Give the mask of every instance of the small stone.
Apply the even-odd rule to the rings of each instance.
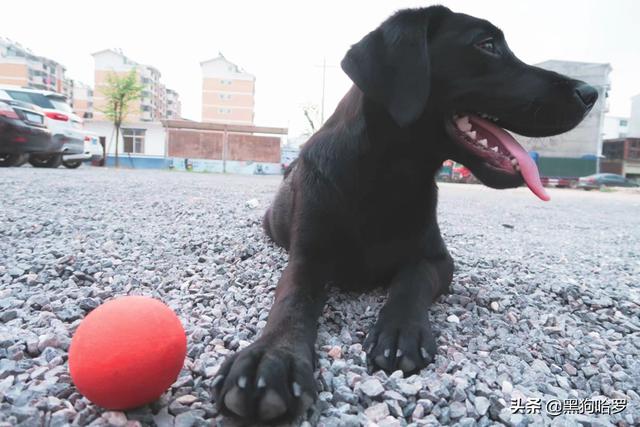
[[[168,413],[168,407],[163,407],[157,414],[153,416],[153,420],[157,427],[174,427],[174,417]]]
[[[462,417],[466,415],[466,406],[464,403],[460,402],[454,402],[449,405],[450,413],[450,417],[454,419],[457,419]]]
[[[260,205],[259,200],[254,198],[254,199],[247,200],[245,204],[248,207],[254,209],[258,208]]]
[[[333,359],[340,359],[342,356],[342,350],[340,346],[333,346],[328,353],[328,356],[332,358]]]
[[[360,390],[366,395],[373,398],[380,396],[384,393],[384,389],[381,383],[377,378],[371,378],[359,384]]]
[[[189,406],[198,400],[199,399],[195,396],[191,395],[184,395],[174,399],[179,403],[184,405]]]
[[[447,317],[447,321],[451,323],[459,324],[460,322],[459,318],[455,315],[453,314]]]
[[[499,311],[500,307],[499,303],[496,301],[494,301],[490,303],[490,308],[495,312]]]
[[[394,390],[386,390],[383,395],[384,398],[394,400],[403,403],[407,402],[407,399],[401,394]]]
[[[387,417],[379,421],[378,424],[379,427],[401,427],[402,425],[399,420],[395,418],[392,416],[387,416]]]
[[[421,384],[417,383],[399,382],[397,386],[398,390],[404,395],[408,397],[413,396],[414,396],[419,392],[422,387]]]
[[[127,419],[126,415],[122,412],[114,411],[107,411],[102,414],[102,418],[107,421],[109,425],[117,427],[124,427],[127,423]]]
[[[488,408],[489,410],[490,403],[489,399],[483,396],[477,396],[474,401],[474,406],[477,412],[480,416],[484,416],[487,412]]]
[[[510,382],[505,380],[504,382],[503,380],[501,387],[502,393],[506,395],[510,395],[513,390],[513,386]]]
[[[17,310],[6,310],[0,314],[0,322],[6,323],[17,318],[18,314]]]
[[[589,378],[597,374],[598,372],[598,370],[594,367],[590,365],[586,365],[588,366],[585,366],[581,369],[586,378]]]
[[[577,373],[577,369],[571,364],[567,362],[563,366],[564,371],[568,374],[572,376],[575,376]]]
[[[370,420],[374,422],[378,422],[378,421],[383,419],[389,415],[389,409],[386,403],[378,403],[371,406],[364,410],[365,416]]]
[[[531,367],[536,370],[540,372],[542,372],[546,374],[550,374],[551,373],[550,369],[546,363],[543,360],[537,359],[532,362]]]
[[[415,422],[415,421],[423,418],[424,416],[424,407],[421,405],[416,405],[416,406],[411,416],[413,421]]]
[[[198,424],[198,422],[201,418],[195,416],[190,412],[185,412],[176,416],[175,421],[175,427],[192,427]]]

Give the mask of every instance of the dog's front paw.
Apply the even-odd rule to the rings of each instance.
[[[379,316],[377,321],[365,340],[364,347],[370,361],[375,369],[381,369],[390,372],[400,369],[406,374],[411,374],[425,367],[432,361],[436,351],[436,345],[429,320],[425,313],[414,318],[403,313],[395,313],[383,309]]]
[[[252,422],[271,422],[292,419],[313,403],[317,395],[310,353],[302,348],[294,348],[273,342],[263,337],[243,350],[229,357],[224,363],[214,381],[216,403],[219,409],[228,415],[236,416]]]

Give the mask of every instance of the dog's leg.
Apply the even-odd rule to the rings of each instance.
[[[365,341],[365,348],[374,367],[390,372],[400,369],[406,374],[414,372],[424,367],[431,361],[436,350],[436,345],[427,311],[436,297],[447,291],[452,278],[453,262],[446,250],[443,255],[433,258],[422,258],[404,266],[392,280],[387,301],[379,313],[378,319]]]
[[[326,297],[325,287],[316,271],[311,271],[303,263],[289,262],[284,271],[277,288],[274,303],[262,334],[258,340],[243,350],[229,357],[222,366],[215,380],[216,401],[218,406],[222,411],[240,416],[246,420],[263,422],[293,417],[307,407],[316,399],[316,388],[313,376],[314,356],[314,347],[317,335],[317,319],[321,313]]]

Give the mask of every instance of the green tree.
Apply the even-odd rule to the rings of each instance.
[[[133,68],[127,75],[121,76],[111,72],[107,77],[107,85],[104,90],[104,94],[106,101],[106,106],[102,111],[105,115],[113,124],[116,132],[115,159],[115,166],[119,166],[118,150],[120,130],[123,122],[126,120],[132,102],[140,99],[143,87],[138,81],[137,71]]]

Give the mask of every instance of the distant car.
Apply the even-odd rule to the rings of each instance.
[[[46,124],[52,135],[53,146],[51,152],[34,154],[29,156],[29,162],[35,167],[58,167],[62,162],[62,154],[78,154],[84,152],[84,135],[82,131],[83,123],[82,119],[74,113],[63,95],[54,92],[24,88],[10,85],[0,85],[0,99],[11,99],[36,105],[44,111]]]
[[[44,113],[36,106],[26,103],[9,99],[0,99],[0,167],[19,166],[26,162],[30,153],[45,153],[51,151],[53,144],[50,131],[46,126]]]
[[[639,187],[640,185],[628,179],[621,175],[608,173],[601,173],[579,178],[577,188],[581,188],[586,190],[597,189],[604,187]]]
[[[100,161],[104,158],[103,148],[99,141],[99,137],[94,133],[85,131],[84,144],[84,152],[79,154],[63,155],[62,165],[71,169],[79,167],[84,161]]]

